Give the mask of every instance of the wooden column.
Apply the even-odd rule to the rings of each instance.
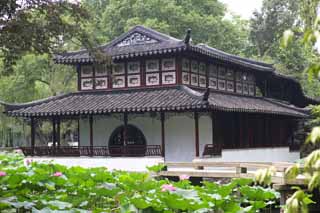
[[[199,117],[198,112],[194,112],[194,116],[195,128],[195,156],[198,157],[199,157]]]
[[[52,120],[52,142],[53,144],[52,145],[55,153],[56,145],[56,140],[57,142],[56,137],[56,121],[54,117]]]
[[[214,114],[212,111],[210,118],[211,116],[211,121],[212,129],[211,127],[212,131],[212,144],[215,144],[215,130],[214,132],[215,126]]]
[[[124,150],[126,150],[126,148],[128,140],[127,133],[128,119],[128,115],[129,114],[125,113],[123,115],[124,128],[123,133],[123,138],[124,142],[123,147],[124,145]],[[125,154],[124,152],[123,154]]]
[[[34,155],[35,141],[35,120],[32,116],[31,119],[31,141],[32,155]]]
[[[91,114],[89,117],[89,124],[90,128],[89,126],[90,132],[90,139],[89,137],[90,143],[90,155],[93,156],[93,117]]]
[[[165,157],[165,116],[164,112],[161,112],[160,116],[161,118],[161,143],[162,157]]]
[[[80,148],[80,116],[78,119],[78,120],[77,135],[78,133],[78,148]]]
[[[58,148],[60,148],[60,138],[61,140],[60,136],[61,138],[60,125],[60,119],[59,117],[56,121],[57,128],[56,131],[56,135],[57,133],[56,137],[57,143]]]

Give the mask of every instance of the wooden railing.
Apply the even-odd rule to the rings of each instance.
[[[212,162],[204,161],[200,159],[197,159],[192,162],[166,162],[166,170],[159,172],[159,176],[172,176],[176,177],[182,175],[187,175],[191,177],[222,178],[254,178],[255,174],[258,169],[266,169],[272,167],[276,170],[272,177],[272,183],[277,184],[290,184],[301,185],[305,184],[305,179],[303,178],[291,180],[286,179],[285,174],[285,170],[289,167],[293,165],[293,163],[280,162],[276,163],[266,162]]]
[[[47,147],[48,146],[33,147],[35,148],[29,147],[20,147],[25,156],[116,156],[161,156],[161,145],[130,145],[128,146],[109,146],[111,147],[103,146],[79,146],[81,147],[73,146]]]
[[[213,144],[206,144],[204,148],[203,154],[201,155],[206,156],[221,156],[222,154],[222,149],[221,145]]]
[[[206,144],[202,155],[205,156],[220,156],[222,155],[222,151],[223,149],[228,150],[244,149],[255,148],[274,148],[289,147],[289,150],[292,151],[299,151],[300,149],[300,145],[298,144],[278,145],[268,145],[270,146],[264,145],[254,145],[250,147],[243,147],[235,146],[228,145],[228,147],[225,147],[221,145],[217,144]]]

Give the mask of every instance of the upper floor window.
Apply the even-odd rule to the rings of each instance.
[[[135,61],[133,62],[128,62],[127,65],[127,83],[128,87],[134,87],[141,86],[141,70],[140,61]]]
[[[157,59],[153,60],[147,60],[146,63],[146,85],[148,86],[159,85],[160,83],[160,67],[159,60]]]
[[[115,64],[112,69],[112,88],[124,88],[125,86],[125,64],[123,63],[117,63],[119,64]]]
[[[85,66],[81,66],[81,81],[80,79],[81,85],[81,89],[84,90],[89,90],[93,89],[93,76],[94,70],[93,72],[93,67],[89,65],[83,65]]]
[[[175,58],[164,58],[166,59],[162,59],[162,75],[161,77],[163,86],[164,85],[171,84],[175,84],[176,82],[176,69]]]
[[[206,87],[207,85],[207,67],[205,63],[203,62],[199,62],[195,60],[189,60],[184,58],[183,60],[182,58],[182,83],[185,84],[195,86]]]
[[[253,75],[246,72],[240,72],[240,71],[236,73],[236,92],[241,94],[250,95],[255,95],[255,79]]]
[[[94,81],[95,85],[94,85],[96,89],[107,89],[108,87],[108,68],[107,66],[102,64],[99,64],[95,66],[95,70],[94,75],[95,75],[95,79]]]

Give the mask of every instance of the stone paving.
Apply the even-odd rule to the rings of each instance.
[[[136,171],[147,171],[146,167],[159,164],[164,162],[163,157],[117,157],[113,158],[103,157],[27,157],[27,159],[32,159],[35,161],[52,161],[55,163],[61,164],[67,166],[80,166],[89,168],[90,167],[106,167],[110,170]]]

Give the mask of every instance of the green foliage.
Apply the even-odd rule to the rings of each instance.
[[[165,171],[167,168],[165,164],[161,163],[159,163],[159,164],[148,167],[147,168],[149,172],[154,172],[156,173],[161,171]]]
[[[261,169],[257,170],[257,172],[255,174],[255,182],[261,185],[271,185],[272,181],[272,176],[275,174],[276,170],[274,167],[272,167],[265,169]]]
[[[125,0],[121,1],[113,0],[94,1],[88,0],[83,0],[84,4],[92,14],[93,19],[91,25],[87,28],[92,34],[96,35],[98,41],[103,43],[115,38],[136,25],[143,25],[178,38],[183,39],[188,28],[192,28],[192,38],[194,43],[205,43],[217,48],[231,53],[242,54],[246,50],[248,43],[248,37],[247,22],[235,17],[228,19],[224,18],[226,11],[225,6],[220,2],[216,0],[186,0],[182,1],[170,0],[162,0],[164,1],[152,0],[147,1],[139,0]]]
[[[26,0],[22,1],[16,0],[2,0],[0,4],[0,57],[4,62],[5,65],[2,74],[11,74],[13,64],[24,55],[31,52],[39,54],[52,53],[63,46],[63,42],[74,38],[79,41],[83,46],[89,46],[89,37],[83,29],[88,19],[88,13],[81,5],[65,0],[56,1],[52,0]]]
[[[285,213],[308,213],[308,205],[315,202],[310,199],[311,195],[307,194],[302,190],[298,188],[296,189],[298,189],[286,202]]]
[[[117,171],[111,172],[104,168],[97,168],[67,167],[52,163],[24,162],[22,156],[18,154],[2,153],[0,157],[0,212],[17,209],[21,212],[29,210],[33,212],[50,212],[54,210],[73,212],[191,212],[256,212],[273,204],[278,198],[277,193],[273,190],[251,185],[253,180],[245,179],[235,179],[228,184],[219,185],[213,182],[204,182],[202,186],[192,186],[188,180],[173,182],[166,180],[157,180],[152,178],[146,173],[141,173]],[[166,185],[170,190],[164,190],[164,185]]]
[[[270,63],[273,63],[278,72],[296,78],[302,85],[302,87],[306,94],[312,97],[316,97],[320,95],[320,81],[310,80],[309,74],[305,71],[310,64],[315,64],[318,60],[317,53],[313,47],[305,42],[305,37],[302,32],[304,26],[305,26],[301,20],[301,9],[305,3],[305,1],[286,0],[264,0],[261,12],[255,12],[253,17],[250,21],[250,39],[253,44],[252,54],[256,55],[261,59]]]

